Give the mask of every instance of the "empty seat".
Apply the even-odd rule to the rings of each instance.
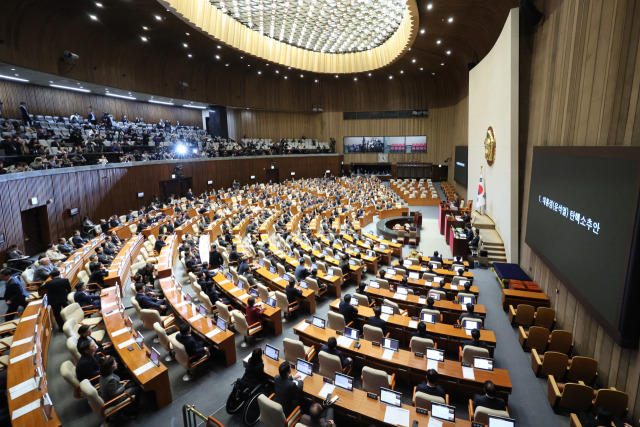
[[[548,378],[548,398],[551,405],[554,410],[560,409],[575,412],[585,412],[592,406],[593,393],[593,389],[583,383],[576,383],[558,384],[551,374]]]
[[[532,305],[524,304],[519,304],[516,309],[511,305],[509,305],[509,319],[511,324],[517,326],[521,326],[528,327],[532,325],[535,315],[535,309]]]
[[[531,349],[531,365],[533,370],[536,375],[546,377],[550,375],[558,379],[563,377],[567,371],[568,361],[568,357],[566,354],[553,351],[548,351],[543,354],[538,354],[537,349]]]
[[[527,332],[521,325],[519,328],[519,341],[524,350],[530,350],[534,347],[539,353],[543,353],[546,350],[549,338],[550,333],[548,329],[536,326],[532,326]]]

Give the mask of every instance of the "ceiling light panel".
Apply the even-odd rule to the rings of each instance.
[[[251,29],[276,40],[308,50],[324,53],[345,53],[366,51],[381,45],[393,35],[402,22],[407,0],[210,0],[214,7]]]

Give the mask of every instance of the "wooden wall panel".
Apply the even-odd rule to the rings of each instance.
[[[545,19],[521,40],[520,123],[522,218],[521,226],[520,263],[550,297],[552,306],[557,310],[558,326],[574,333],[576,351],[580,354],[596,358],[599,362],[599,381],[602,385],[613,386],[626,391],[630,396],[629,407],[635,421],[640,415],[640,358],[638,350],[623,349],[614,343],[612,339],[540,259],[531,250],[525,242],[533,146],[587,146],[640,145],[640,4],[633,0],[617,0],[585,2],[578,0],[547,0],[544,4]]]
[[[202,114],[200,110],[180,107],[174,107],[127,100],[99,95],[76,92],[65,90],[11,82],[4,80],[0,80],[0,100],[4,102],[3,118],[19,118],[19,102],[25,101],[31,114],[37,115],[64,116],[68,117],[76,112],[86,117],[91,106],[99,119],[104,111],[109,112],[119,121],[125,113],[132,122],[137,117],[141,117],[148,123],[158,123],[160,119],[169,119],[174,125],[178,120],[182,125],[197,126],[202,127]]]
[[[180,162],[148,163],[112,167],[62,170],[66,173],[46,174],[27,173],[22,176],[4,175],[0,178],[0,232],[5,234],[5,242],[0,245],[1,259],[9,245],[15,243],[23,249],[23,229],[28,233],[29,224],[22,224],[20,212],[36,206],[29,205],[29,198],[38,197],[38,206],[46,205],[49,222],[50,241],[55,242],[59,236],[69,237],[75,229],[79,228],[83,216],[87,215],[97,224],[101,218],[107,218],[113,214],[122,215],[130,209],[137,209],[149,203],[154,194],[160,194],[160,181],[169,180],[176,164],[182,164],[184,177],[192,177],[192,186],[194,193],[198,194],[205,190],[229,188],[235,178],[242,184],[266,182],[266,170],[275,159],[282,180],[291,178],[290,172],[296,172],[295,178],[322,177],[327,169],[335,176],[340,176],[342,155],[321,156],[303,156],[244,158],[230,158],[211,160],[193,160]],[[79,215],[70,216],[69,208],[79,207]],[[136,198],[139,192],[145,193],[142,199]],[[214,185],[206,184],[211,179]],[[249,178],[255,174],[255,181]]]

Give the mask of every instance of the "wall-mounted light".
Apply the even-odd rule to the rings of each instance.
[[[255,175],[251,175],[250,178],[252,180],[253,180],[257,177]]]
[[[78,207],[74,207],[69,209],[69,214],[72,216],[77,215],[79,213],[79,209]]]
[[[291,172],[291,176],[295,176],[295,172]]]
[[[138,194],[137,192],[137,197],[139,198],[143,198],[144,196],[144,192],[139,192]]]
[[[211,180],[207,181],[208,186],[209,185],[212,185],[214,183],[212,182],[214,181]]]
[[[38,198],[36,197],[32,197],[34,198],[30,198],[29,201],[30,205],[37,205],[38,203]]]

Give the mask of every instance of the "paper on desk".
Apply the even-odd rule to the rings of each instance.
[[[112,337],[115,337],[122,334],[127,332],[129,328],[125,327],[112,333]]]
[[[387,321],[389,317],[389,315],[387,314],[381,314],[380,318],[385,321]]]
[[[335,390],[335,386],[331,384],[327,383],[326,382],[318,394],[320,397],[325,398]]]
[[[138,376],[147,371],[155,367],[155,365],[152,361],[149,362],[134,370],[134,375]]]
[[[427,359],[427,370],[431,369],[438,370],[438,366],[439,364],[437,360]]]
[[[407,295],[405,294],[395,293],[393,296],[394,299],[406,300]]]
[[[387,405],[384,418],[384,422],[393,425],[399,425],[405,427],[409,427],[410,418],[410,414],[409,410]]]
[[[30,306],[42,304],[43,300],[42,299],[38,299],[40,300],[33,301],[28,304],[28,306]]]
[[[36,349],[33,349],[32,351],[22,354],[11,359],[10,362],[12,364],[28,358],[32,356],[36,353]]]
[[[436,419],[432,417],[430,417],[427,427],[441,427],[443,426],[443,422]]]
[[[190,322],[194,322],[198,320],[203,318],[203,316],[199,314],[196,314],[196,315],[192,317],[189,319],[187,320]]]
[[[22,383],[17,386],[12,387],[9,391],[10,396],[12,400],[25,394],[31,391],[36,389],[37,383],[34,378],[30,378],[30,379]]]
[[[462,367],[463,377],[464,379],[475,380],[475,376],[473,368],[469,367]]]
[[[422,305],[426,304],[426,298],[422,297],[420,297],[418,301],[418,303]]]
[[[220,332],[221,332],[221,329],[216,328],[206,334],[205,335],[207,338],[211,338],[216,335]]]
[[[132,338],[128,340],[119,344],[118,347],[120,349],[122,349],[135,343],[135,339]]]
[[[107,317],[112,315],[115,314],[119,313],[119,310],[114,310],[105,314],[103,314],[103,317]]]
[[[116,301],[112,301],[112,302],[106,304],[102,304],[101,306],[104,310],[104,308],[112,307],[110,306],[116,305]]]
[[[30,412],[36,409],[40,408],[40,400],[38,397],[38,399],[24,406],[13,411],[12,416],[12,420],[14,420],[21,416]]]
[[[465,329],[466,336],[467,335],[471,336],[469,335],[471,335],[471,331],[473,330],[470,329]]]
[[[224,280],[218,283],[221,285],[228,283],[229,283],[229,280],[225,280],[227,279]]]
[[[188,302],[186,301],[182,301],[174,305],[175,308],[179,308],[186,304],[188,304]]]
[[[239,291],[240,291],[240,289],[236,287],[234,287],[230,289],[229,292],[233,294]]]
[[[427,271],[427,267],[422,267],[421,266],[420,271],[425,272]]]
[[[245,294],[247,293],[244,294],[239,297],[239,299],[243,300],[249,298],[249,294]]]
[[[23,317],[20,319],[20,323],[24,321],[28,321],[34,319],[35,319],[39,316],[36,314],[35,315],[27,316],[28,317]]]
[[[304,331],[307,327],[309,324],[303,321],[300,325],[298,325],[297,329],[300,331]]]
[[[382,357],[383,359],[388,360],[392,360],[393,356],[395,352],[392,350],[387,349],[383,351]]]
[[[451,284],[450,287],[452,290],[456,290],[458,289],[458,285],[456,284]]]
[[[411,320],[410,319],[408,326],[410,328],[417,329],[418,323],[417,321]]]
[[[354,340],[343,335],[342,335],[338,337],[337,342],[338,345],[348,348],[351,346],[354,341]]]
[[[32,336],[17,341],[13,341],[11,347],[12,348],[16,347],[20,345],[28,343],[33,342],[34,337]]]

